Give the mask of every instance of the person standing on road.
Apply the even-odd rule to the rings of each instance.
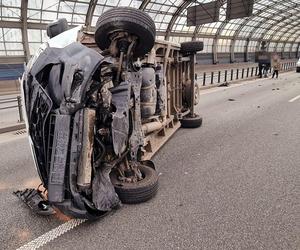
[[[276,74],[276,78],[278,78],[280,67],[280,63],[277,59],[276,61],[275,59],[273,69],[273,73],[272,77],[273,79]]]

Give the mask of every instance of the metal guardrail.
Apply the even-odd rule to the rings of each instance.
[[[3,105],[8,104],[8,106],[0,107],[0,111],[14,108],[18,108],[19,118],[19,123],[24,122],[22,107],[21,95],[16,97],[6,98],[1,99],[0,97],[0,105]]]
[[[206,86],[207,83],[211,85],[218,83],[218,84],[223,83],[230,82],[235,80],[251,78],[258,76],[258,67],[249,67],[245,68],[239,68],[221,71],[203,72],[202,76],[199,79],[197,73],[196,80],[200,83],[202,80],[202,86]],[[0,105],[4,104],[8,104],[8,106],[0,107],[0,111],[14,108],[18,108],[19,118],[19,123],[24,122],[22,107],[21,95],[16,97],[6,98],[0,99]],[[286,62],[281,64],[281,71],[287,71],[292,70],[296,68],[296,61],[294,62]],[[268,70],[271,74],[272,69]]]
[[[217,71],[205,72],[198,74],[196,79],[200,85],[202,82],[202,86],[204,86],[229,82],[242,79],[249,79],[255,77],[257,77],[259,72],[258,66],[254,67],[253,65],[252,67],[240,68],[221,70]],[[296,65],[297,62],[286,62],[281,64],[281,71],[289,71],[295,69]],[[273,69],[271,68],[270,67],[269,73],[271,73]]]

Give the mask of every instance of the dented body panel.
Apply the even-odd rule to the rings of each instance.
[[[194,80],[193,62],[192,57],[183,57],[180,51],[180,45],[164,41],[156,41],[151,51],[142,58],[132,58],[129,53],[118,53],[118,47],[110,48],[114,53],[99,50],[92,35],[79,26],[53,38],[41,48],[28,64],[22,80],[22,85],[27,118],[26,122],[36,166],[44,187],[48,190],[48,199],[51,204],[69,215],[81,218],[95,219],[121,204],[110,179],[110,174],[113,170],[118,172],[120,180],[135,182],[144,178],[138,168],[139,164],[151,158],[175,132],[180,126],[180,119],[192,111],[193,101],[188,102],[184,93]]]

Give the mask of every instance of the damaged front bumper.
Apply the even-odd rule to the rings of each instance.
[[[31,67],[25,71],[22,82],[27,119],[28,131],[36,166],[44,187],[48,190],[47,197],[49,204],[61,209],[65,214],[79,218],[95,219],[119,205],[120,202],[109,179],[110,168],[104,167],[92,170],[92,166],[93,129],[95,121],[95,111],[85,107],[93,84],[99,84],[94,77],[101,64],[106,62],[104,57],[79,43],[73,43],[62,49],[56,48],[47,48],[36,60]],[[35,204],[38,193],[31,190],[36,195],[26,196],[27,192],[19,192],[15,194],[27,204]],[[92,180],[92,171],[94,176]]]

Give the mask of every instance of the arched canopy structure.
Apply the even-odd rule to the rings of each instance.
[[[158,38],[179,42],[191,40],[203,40],[205,45],[203,54],[212,54],[215,63],[222,54],[229,54],[232,62],[241,55],[247,60],[252,57],[247,54],[258,50],[261,41],[266,41],[270,51],[276,51],[287,57],[297,57],[300,40],[300,0],[254,0],[253,14],[249,17],[225,21],[227,0],[222,0],[219,22],[189,27],[187,25],[187,8],[196,4],[211,2],[211,0],[90,0],[0,0],[0,61],[26,61],[29,57],[38,47],[40,43],[47,40],[45,28],[48,23],[58,18],[66,18],[70,25],[85,25],[89,30],[93,29],[99,16],[108,9],[117,6],[129,6],[141,9],[149,14],[154,20],[156,25]]]

